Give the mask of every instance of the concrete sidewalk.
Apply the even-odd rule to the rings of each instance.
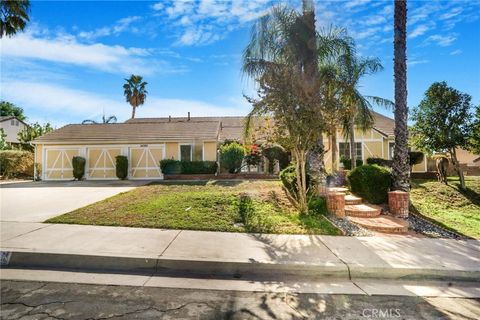
[[[258,275],[263,277],[290,276],[332,277],[345,279],[368,278],[465,280],[476,281],[480,278],[480,241],[474,240],[460,241],[456,240],[417,238],[405,236],[377,237],[344,237],[309,235],[270,235],[170,230],[51,224],[1,222],[1,251],[11,252],[9,267],[76,268],[108,271],[113,270],[129,273],[187,272],[201,274],[228,275]]]

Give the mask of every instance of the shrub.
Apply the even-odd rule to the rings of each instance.
[[[363,165],[352,170],[347,176],[352,192],[360,196],[367,201],[373,204],[387,203],[388,193],[391,183],[391,176],[390,172],[387,168],[376,165]]]
[[[251,197],[245,194],[240,194],[238,201],[238,211],[241,219],[245,227],[248,232],[257,232],[266,233],[274,231],[274,223],[268,213],[268,209],[263,208],[259,207]]]
[[[117,157],[116,155],[116,175],[119,179],[124,180],[127,178],[128,174],[128,159],[127,157],[122,155],[118,155]]]
[[[343,156],[340,159],[340,161],[343,165],[345,170],[351,170],[352,166],[351,159]],[[363,165],[363,160],[361,159],[356,159],[356,167]]]
[[[0,151],[0,175],[1,175],[7,178],[28,177],[33,177],[34,169],[34,157],[33,153],[28,151],[8,150]]]
[[[240,171],[245,153],[245,148],[240,144],[236,142],[231,142],[231,143],[220,146],[220,163],[222,168],[226,170],[230,173],[237,173]]]
[[[81,180],[83,177],[85,173],[85,166],[86,162],[85,158],[79,156],[75,156],[72,158],[73,174],[74,178],[78,180]]]
[[[162,173],[167,174],[180,174],[182,169],[181,166],[180,161],[172,159],[164,159],[160,161],[160,166]]]
[[[181,161],[181,173],[184,174],[215,174],[217,170],[218,164],[214,161]]]
[[[309,208],[309,212],[316,214],[320,214],[324,215],[327,214],[327,208],[326,199],[322,197],[312,197],[309,202],[308,205]]]
[[[375,164],[381,166],[387,167],[391,167],[392,165],[392,160],[389,160],[381,158],[371,157],[372,158],[367,158],[366,162],[368,163],[366,164],[371,164],[371,165]]]
[[[160,165],[161,169],[164,174],[212,174],[216,173],[218,166],[215,161],[182,161],[170,159],[165,159],[160,161]]]
[[[410,153],[409,151],[409,160],[410,166],[412,166],[418,164],[422,162],[424,157],[424,153],[422,152],[411,151]]]
[[[284,169],[279,173],[279,177],[283,185],[288,191],[291,195],[296,195],[298,191],[297,184],[297,179],[296,168],[294,164],[290,165]],[[307,185],[310,185],[311,179],[310,174],[307,173]]]

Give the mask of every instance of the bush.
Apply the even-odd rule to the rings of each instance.
[[[254,203],[251,197],[245,194],[240,194],[238,201],[238,209],[240,217],[244,225],[247,232],[255,232],[268,233],[274,231],[274,223],[267,212]]]
[[[160,168],[164,174],[215,174],[218,167],[216,161],[182,161],[170,159],[165,159],[160,161]]]
[[[325,215],[327,214],[327,208],[326,199],[322,197],[312,197],[309,202],[308,204],[309,210],[309,212],[316,214],[320,214]]]
[[[6,178],[15,178],[22,177],[24,178],[29,177],[33,177],[34,171],[34,157],[33,153],[28,151],[8,150],[0,151],[0,175]]]
[[[240,171],[245,154],[245,148],[240,144],[236,142],[230,142],[232,143],[220,145],[220,163],[222,168],[226,170],[230,173],[237,173]]]
[[[85,173],[85,166],[86,162],[85,158],[79,156],[75,156],[72,158],[73,174],[74,178],[78,180],[81,180],[83,177]]]
[[[422,152],[417,152],[411,151],[413,152],[409,152],[409,162],[410,166],[412,166],[418,164],[422,162],[424,157],[424,153]]]
[[[290,194],[297,194],[298,190],[297,185],[297,181],[296,168],[294,164],[290,165],[279,173],[279,177],[284,187],[288,190]],[[307,173],[307,185],[310,185],[311,179],[310,174]]]
[[[366,161],[368,165],[369,164],[373,165],[374,164],[385,167],[391,167],[392,165],[392,160],[389,160],[381,158],[372,157],[367,159]]]
[[[181,161],[181,173],[184,174],[215,174],[217,170],[218,164],[214,161]]]
[[[118,155],[117,157],[116,155],[116,175],[119,179],[124,180],[127,178],[128,174],[128,159],[127,157],[122,155]]]
[[[340,161],[343,165],[345,170],[351,170],[352,166],[351,159],[343,156],[340,159]],[[356,159],[356,167],[363,165],[363,160],[361,159]]]
[[[347,176],[350,184],[351,190],[354,194],[360,196],[367,201],[373,204],[377,204],[386,203],[388,198],[388,192],[392,181],[390,172],[387,168],[376,165],[363,165],[352,170]]]
[[[182,170],[181,171],[181,166],[180,161],[172,159],[164,159],[160,161],[160,167],[163,174],[180,174]]]

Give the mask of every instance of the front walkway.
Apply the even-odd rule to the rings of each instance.
[[[345,237],[310,235],[271,235],[131,228],[30,223],[1,222],[1,251],[13,252],[11,263],[22,265],[33,263],[42,266],[61,262],[67,267],[86,267],[92,263],[92,268],[139,269],[156,272],[160,267],[164,269],[220,273],[261,273],[268,275],[300,274],[314,276],[331,276],[339,278],[426,278],[480,279],[480,241],[419,238],[404,236],[376,237]]]

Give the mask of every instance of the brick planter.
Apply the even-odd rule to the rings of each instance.
[[[408,218],[409,210],[409,194],[408,192],[400,191],[390,191],[392,192],[388,192],[388,196],[389,210],[392,215],[398,217],[404,218]]]
[[[327,196],[327,210],[330,214],[334,215],[338,218],[344,218],[345,216],[345,193],[342,193],[336,192],[334,193],[328,193]]]

